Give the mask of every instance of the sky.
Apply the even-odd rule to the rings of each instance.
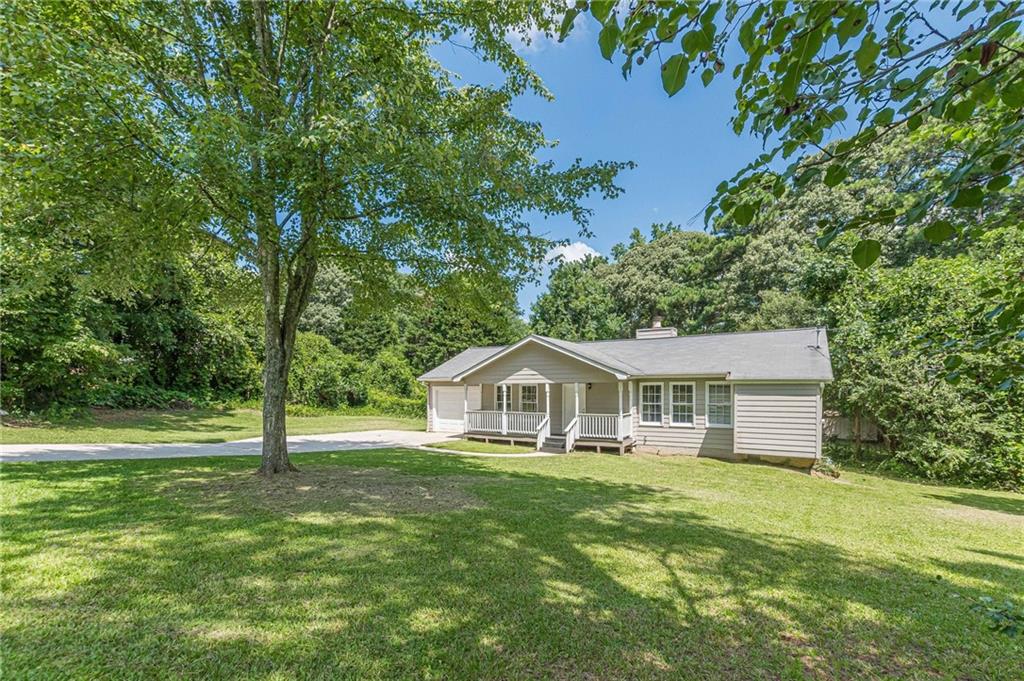
[[[585,162],[604,160],[636,162],[636,168],[620,173],[617,183],[626,191],[613,201],[594,196],[584,203],[593,211],[589,227],[594,236],[583,238],[569,216],[546,219],[538,215],[533,230],[554,240],[568,240],[565,257],[580,257],[595,251],[607,256],[614,244],[625,241],[635,226],[648,233],[651,224],[670,221],[694,229],[703,229],[703,209],[718,183],[732,176],[763,150],[757,139],[733,134],[729,121],[734,107],[734,85],[727,76],[732,64],[706,88],[693,75],[683,90],[670,99],[662,89],[658,64],[653,60],[635,70],[628,81],[621,76],[620,60],[612,64],[601,57],[593,27],[585,24],[574,30],[563,44],[540,37],[528,46],[519,44],[519,49],[555,96],[553,102],[537,96],[518,97],[512,112],[521,118],[540,122],[548,138],[560,143],[544,156],[564,167],[579,157]],[[436,48],[435,56],[448,68],[459,74],[466,82],[493,83],[498,72],[458,47],[443,45]],[[544,288],[543,280],[539,285],[527,285],[519,294],[520,305],[527,316],[532,302]]]

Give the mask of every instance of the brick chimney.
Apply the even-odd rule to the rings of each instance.
[[[674,327],[662,327],[663,317],[656,315],[652,319],[650,328],[638,328],[636,331],[636,339],[645,339],[677,337],[677,329]]]

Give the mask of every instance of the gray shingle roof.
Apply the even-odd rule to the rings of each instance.
[[[822,328],[819,339],[816,328],[711,334],[665,338],[575,342],[545,337],[538,337],[569,352],[618,370],[632,377],[724,375],[733,380],[800,380],[829,381],[833,378],[826,333]],[[445,381],[497,354],[509,346],[472,347],[421,376],[422,381]]]

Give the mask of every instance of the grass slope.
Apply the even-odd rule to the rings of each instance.
[[[294,456],[303,472],[268,482],[253,475],[249,458],[4,465],[2,471],[3,579],[0,613],[5,678],[686,678],[960,678],[1015,679],[1024,665],[1024,641],[990,631],[971,605],[978,597],[1019,598],[1024,582],[1024,496],[935,487],[851,474],[841,484],[782,469],[687,458],[623,457],[587,454],[541,459],[480,459],[400,449]]]
[[[262,419],[260,411],[253,409],[192,409],[188,410],[95,410],[86,416],[52,424],[4,424],[0,438],[4,444],[58,444],[129,443],[222,442],[261,436]],[[287,420],[288,435],[306,435],[324,433],[386,429],[409,430],[424,430],[423,420],[398,417],[348,414],[331,414],[318,416],[289,416]]]
[[[492,442],[491,443],[471,440],[463,440],[449,440],[426,444],[423,446],[441,449],[474,453],[528,453],[537,451],[534,447],[504,444]]]

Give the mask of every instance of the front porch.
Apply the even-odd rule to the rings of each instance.
[[[623,453],[632,447],[631,391],[621,382],[491,384],[465,385],[464,438],[490,441],[528,443],[539,450],[567,452],[582,448],[591,448],[600,451],[607,449]],[[480,395],[481,409],[469,409],[469,395],[471,390]]]

